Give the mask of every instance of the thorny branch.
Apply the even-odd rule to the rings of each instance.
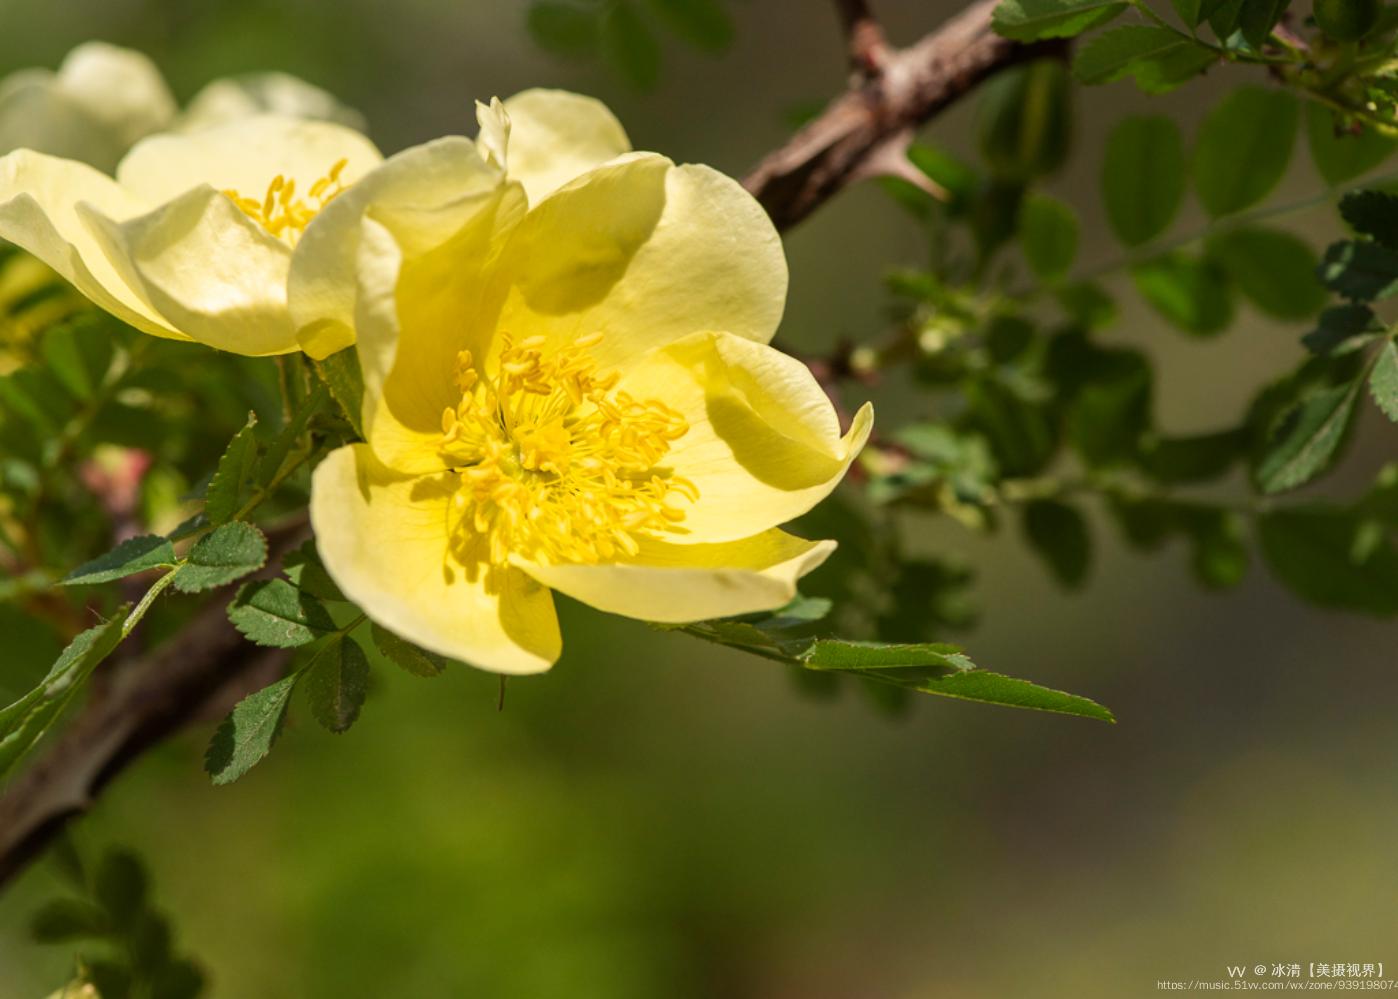
[[[150,747],[192,722],[221,717],[244,695],[271,679],[284,664],[285,653],[249,645],[227,622],[222,601],[216,599],[193,619],[178,636],[148,654],[120,664],[95,678],[89,700],[38,760],[0,795],[0,886],[21,871],[71,819],[88,810],[107,783]],[[908,165],[904,153],[915,129],[998,70],[1044,50],[999,38],[989,24],[995,0],[979,0],[940,28],[906,49],[891,48],[865,0],[834,0],[846,34],[853,72],[849,89],[779,149],[767,156],[744,181],[781,229],[789,229],[850,183],[877,174],[899,175],[927,187],[931,181]],[[273,558],[298,543],[302,528],[273,540]]]

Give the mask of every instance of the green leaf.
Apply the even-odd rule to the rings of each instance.
[[[1193,176],[1197,192],[1207,212],[1215,217],[1243,210],[1257,203],[1273,189],[1284,173],[1291,153],[1299,118],[1298,106],[1294,98],[1284,91],[1249,86],[1234,90],[1213,107],[1200,126],[1193,164]]]
[[[1369,236],[1387,249],[1398,250],[1398,195],[1378,190],[1361,190],[1348,193],[1340,201],[1339,210],[1342,217],[1356,232]]]
[[[1026,198],[1021,206],[1020,231],[1022,248],[1030,267],[1041,280],[1048,282],[1056,281],[1066,275],[1075,257],[1078,240],[1078,220],[1072,208],[1060,201],[1037,193]]]
[[[1192,28],[1202,20],[1200,13],[1200,0],[1171,0],[1172,5],[1180,18],[1187,28]]]
[[[385,658],[413,675],[421,677],[433,677],[439,675],[444,671],[447,660],[443,657],[418,647],[381,627],[376,623],[371,625],[371,635],[374,645]]]
[[[128,539],[111,551],[75,569],[61,581],[63,585],[84,585],[108,582],[155,568],[175,565],[177,558],[173,547],[167,539],[152,534]]]
[[[118,928],[127,928],[146,907],[149,887],[147,874],[140,860],[129,850],[114,847],[104,854],[94,874],[94,896],[110,916]]]
[[[1346,304],[1325,309],[1320,313],[1317,328],[1302,337],[1302,343],[1313,353],[1324,356],[1339,355],[1361,349],[1382,333],[1382,326],[1378,324],[1373,312],[1368,306],[1360,304]]]
[[[30,923],[30,934],[37,943],[58,943],[104,936],[109,929],[106,917],[102,910],[84,899],[57,898],[46,903],[33,914]]]
[[[241,700],[215,733],[205,755],[205,768],[216,785],[225,785],[238,779],[268,754],[283,728],[290,699],[299,675],[294,673]]]
[[[1055,297],[1059,305],[1075,323],[1087,329],[1098,329],[1109,325],[1115,320],[1117,311],[1115,301],[1097,284],[1090,282],[1078,282],[1055,289]]]
[[[1398,422],[1398,345],[1391,339],[1382,346],[1369,380],[1369,388],[1374,401],[1389,419]]]
[[[1318,391],[1299,401],[1282,417],[1257,472],[1257,481],[1265,493],[1279,493],[1304,484],[1329,467],[1337,457],[1353,415],[1358,389],[1357,383],[1347,383]]]
[[[45,330],[41,343],[41,351],[45,362],[54,375],[76,399],[90,400],[109,368],[113,352],[109,331],[86,324],[70,323]]]
[[[246,497],[246,488],[256,464],[258,447],[254,431],[257,421],[255,413],[249,412],[247,423],[231,440],[220,460],[205,492],[205,513],[211,525],[218,526],[232,519],[242,507]]]
[[[1073,715],[1113,723],[1115,718],[1109,709],[1087,698],[1038,685],[1028,681],[979,669],[937,677],[926,677],[900,684],[919,692],[989,704]],[[886,681],[891,679],[885,674],[878,677]]]
[[[808,668],[822,670],[860,670],[917,667],[938,667],[948,670],[961,671],[976,668],[958,646],[943,643],[889,644],[858,642],[839,639],[817,639],[799,657],[799,661]]]
[[[1227,328],[1233,318],[1233,300],[1226,273],[1213,260],[1190,257],[1182,252],[1176,252],[1133,267],[1131,272],[1138,291],[1146,301],[1173,325],[1192,334],[1206,336],[1216,334]]]
[[[367,692],[369,664],[364,652],[356,642],[342,634],[336,634],[317,653],[306,669],[307,692],[312,714],[321,725],[336,734],[346,732],[358,717]]]
[[[652,90],[659,80],[660,54],[656,39],[628,0],[616,0],[602,17],[600,38],[603,56],[629,83],[641,90]]]
[[[979,90],[980,148],[983,156],[999,179],[1018,183],[1052,173],[1062,166],[1068,152],[1072,121],[1071,85],[1061,59],[1041,58],[1025,64],[1010,67],[990,79]]]
[[[1244,0],[1221,0],[1206,17],[1211,28],[1220,42],[1229,45],[1233,36],[1237,29]]]
[[[1149,93],[1163,93],[1190,79],[1216,60],[1215,51],[1169,29],[1150,25],[1133,25],[1108,30],[1097,36],[1079,49],[1073,61],[1073,75],[1084,84],[1104,84],[1128,75],[1134,78],[1141,89]]]
[[[995,31],[1005,37],[1021,41],[1029,41],[1059,37],[1071,37],[1112,20],[1126,9],[1128,5],[1118,0],[1003,0],[993,11],[992,24]]]
[[[1242,293],[1264,312],[1281,319],[1304,319],[1313,315],[1326,303],[1326,291],[1316,277],[1317,260],[1306,242],[1287,233],[1257,227],[1237,228],[1208,240],[1208,254],[1220,262]]]
[[[320,378],[327,386],[340,411],[358,436],[363,439],[362,416],[363,376],[357,352],[352,346],[313,363]]]
[[[309,539],[296,550],[283,557],[283,571],[297,588],[321,600],[335,602],[347,602],[346,598],[328,574],[320,558],[314,539]]]
[[[1255,49],[1259,49],[1265,44],[1272,29],[1288,6],[1290,0],[1243,0],[1238,19],[1238,28],[1247,42]]]
[[[194,545],[186,557],[186,562],[178,571],[173,581],[174,587],[181,592],[194,593],[224,585],[264,567],[267,556],[267,542],[262,532],[252,525],[241,521],[232,521],[217,528]]]
[[[38,741],[67,706],[98,664],[114,650],[122,639],[122,625],[128,604],[108,621],[83,631],[64,649],[41,682],[20,699],[0,710],[0,782],[4,781],[18,762]]]
[[[1398,254],[1371,241],[1342,241],[1329,246],[1319,267],[1319,277],[1326,287],[1346,298],[1356,301],[1372,301],[1386,298],[1398,292]]]
[[[281,578],[246,583],[229,606],[228,617],[241,633],[256,644],[285,648],[301,646],[337,629],[335,624],[321,603]]]
[[[1236,585],[1245,577],[1249,561],[1242,518],[1238,514],[1224,509],[1199,506],[1183,506],[1179,519],[1192,544],[1192,567],[1196,576],[1203,585],[1218,589],[1228,588]]]
[[[1398,550],[1382,539],[1378,545],[1360,544],[1366,524],[1363,518],[1343,508],[1319,505],[1273,511],[1261,516],[1258,521],[1262,551],[1275,576],[1303,599],[1323,607],[1364,612],[1384,616],[1398,615]]]
[[[168,963],[156,973],[151,986],[151,999],[196,999],[204,991],[205,981],[203,972],[190,960],[179,959]]]
[[[980,180],[975,169],[958,157],[945,150],[922,143],[914,143],[909,146],[907,153],[908,160],[931,180],[947,192],[949,199],[945,204],[947,211],[955,216],[966,212]]]
[[[650,6],[667,26],[677,35],[698,49],[715,53],[724,51],[731,44],[734,34],[734,26],[730,16],[719,0],[649,0]]]
[[[1328,185],[1335,186],[1359,176],[1378,166],[1398,148],[1398,140],[1381,134],[1371,128],[1343,127],[1333,111],[1317,103],[1308,103],[1306,110],[1308,143],[1313,161],[1318,171]]]
[[[1085,518],[1077,509],[1061,501],[1044,499],[1032,501],[1025,506],[1023,524],[1026,538],[1030,545],[1044,560],[1060,583],[1065,587],[1076,588],[1085,581],[1090,562],[1091,542]]]
[[[1102,188],[1109,221],[1117,237],[1129,247],[1144,244],[1163,233],[1179,209],[1185,191],[1185,164],[1183,138],[1177,125],[1166,115],[1127,117],[1117,124],[1108,137],[1104,157]]]
[[[1171,485],[1202,482],[1218,478],[1227,472],[1233,464],[1247,453],[1249,440],[1246,430],[1232,429],[1213,433],[1182,437],[1160,437],[1151,442],[1143,456],[1144,470],[1158,482]]]
[[[592,54],[597,46],[598,23],[595,11],[569,3],[540,0],[531,4],[526,15],[526,29],[537,45],[550,52],[565,57],[580,57]]]

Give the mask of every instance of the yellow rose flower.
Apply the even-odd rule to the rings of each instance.
[[[45,69],[25,69],[0,80],[0,153],[26,148],[83,162],[109,172],[136,141],[168,126],[176,114],[176,103],[157,67],[141,53],[99,42],[88,42],[70,51],[56,73]]]
[[[798,579],[826,558],[835,543],[800,539],[778,529],[832,491],[869,435],[873,411],[864,406],[843,437],[831,403],[804,365],[768,346],[783,310],[788,275],[779,238],[760,206],[732,180],[704,166],[677,166],[661,155],[625,152],[588,168],[598,154],[625,141],[621,131],[579,128],[579,97],[536,92],[484,114],[481,144],[512,179],[468,198],[424,208],[375,211],[361,223],[353,315],[365,387],[362,417],[367,441],[332,452],[314,472],[311,514],[322,558],[335,581],[376,622],[427,649],[500,673],[538,673],[557,660],[561,643],[550,590],[557,590],[600,609],[645,620],[680,622],[776,608],[792,599]],[[553,146],[525,138],[548,133]]]

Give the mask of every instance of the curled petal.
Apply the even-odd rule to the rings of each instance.
[[[517,568],[485,569],[469,574],[448,557],[448,522],[451,488],[440,476],[400,476],[379,463],[366,445],[356,445],[335,450],[315,471],[310,515],[325,566],[339,587],[376,622],[423,648],[498,673],[525,674],[546,671],[561,653],[561,640],[550,592]]]
[[[855,415],[850,430],[842,436],[832,403],[803,363],[767,346],[723,333],[697,334],[657,351],[623,373],[619,387],[637,398],[658,398],[684,416],[689,430],[673,443],[664,463],[697,487],[698,499],[688,506],[676,543],[731,541],[756,534],[804,514],[833,490],[865,443],[872,427],[873,409],[867,405]]]
[[[679,545],[651,540],[642,541],[637,555],[620,562],[598,565],[521,563],[521,567],[539,582],[599,609],[642,620],[681,623],[774,609],[786,604],[795,596],[798,579],[819,566],[836,547],[833,541],[809,542],[776,529],[728,543]]]
[[[510,177],[523,185],[531,203],[537,203],[545,196],[592,168],[630,151],[631,144],[620,122],[603,103],[593,98],[561,90],[529,89],[502,102],[509,123],[503,161]],[[488,134],[483,121],[480,141],[500,145],[498,129]]]

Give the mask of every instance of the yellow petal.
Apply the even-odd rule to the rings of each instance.
[[[447,522],[450,489],[441,476],[400,477],[380,464],[365,444],[337,449],[318,466],[314,475],[310,511],[319,551],[332,578],[374,621],[421,647],[498,673],[523,674],[547,671],[561,651],[561,640],[550,592],[517,569],[495,570],[471,579],[447,555]]]
[[[543,197],[587,171],[630,150],[630,142],[620,122],[603,103],[593,98],[561,90],[529,89],[502,102],[509,121],[508,141],[504,160],[509,176],[523,185],[531,203],[538,203]]]
[[[788,276],[779,237],[761,206],[734,181],[705,166],[676,166],[654,154],[633,154],[591,170],[533,206],[508,248],[502,277],[512,285],[501,326],[519,337],[543,334],[567,341],[599,331],[605,338],[594,354],[604,367],[623,365],[649,350],[703,330],[720,330],[764,344],[770,340],[783,312]]]
[[[13,74],[0,83],[0,155],[19,149],[28,149],[84,163],[104,172],[111,172],[128,146],[75,101],[58,89],[50,72],[42,69]]]
[[[821,564],[836,547],[833,541],[808,541],[775,529],[758,535],[727,543],[679,545],[650,540],[642,541],[637,555],[622,562],[594,565],[521,563],[521,567],[539,582],[604,611],[649,621],[680,623],[780,608],[795,596],[798,580]]]
[[[203,185],[142,216],[118,222],[87,206],[80,210],[92,230],[103,242],[108,257],[131,285],[138,288],[170,324],[197,341],[222,350],[254,356],[284,353],[298,348],[286,303],[286,284],[290,247],[269,235],[221,193]]]
[[[121,188],[112,179],[85,164],[20,149],[0,159],[0,239],[6,239],[41,259],[92,301],[124,321],[147,332],[175,339],[188,339],[170,326],[144,297],[109,261],[99,238],[88,225],[77,207],[82,203],[115,220],[124,220],[147,210],[148,205]]]
[[[167,126],[174,118],[177,108],[173,95],[156,65],[142,53],[101,42],[88,42],[73,49],[65,58],[57,74],[56,83],[61,92],[72,99],[106,127],[124,148],[144,137]]]
[[[726,334],[697,334],[654,353],[623,373],[618,387],[639,399],[657,399],[678,410],[688,420],[688,432],[673,443],[664,463],[697,486],[699,499],[688,506],[676,543],[731,541],[755,534],[804,514],[834,489],[866,441],[872,426],[872,408],[866,404],[856,415],[849,432],[841,436],[834,406],[804,364],[770,347]]]
[[[160,204],[204,183],[218,190],[233,190],[248,198],[261,200],[277,175],[295,180],[299,191],[305,191],[342,159],[348,162],[339,178],[348,186],[369,172],[383,159],[376,147],[359,132],[333,123],[303,120],[274,114],[261,114],[184,134],[162,134],[138,142],[118,166],[117,179],[123,186],[152,204]]]
[[[517,184],[503,184],[445,212],[460,224],[455,234],[431,252],[407,256],[391,228],[371,218],[364,221],[358,263],[357,342],[365,386],[363,417],[366,435],[378,458],[402,472],[424,472],[442,467],[435,450],[440,439],[442,412],[457,402],[460,394],[455,384],[456,354],[463,349],[482,351],[493,333],[498,304],[487,281],[488,267],[524,210],[524,194]]]
[[[367,210],[398,209],[415,211],[413,226],[393,226],[394,231],[425,233],[429,228],[423,213],[450,214],[454,207],[470,214],[474,200],[500,182],[499,172],[487,166],[471,141],[460,137],[448,137],[398,153],[330,203],[312,222],[295,248],[288,287],[289,303],[303,350],[320,359],[354,342],[355,272],[362,219]],[[463,220],[454,216],[442,226],[455,231]]]
[[[214,80],[199,91],[190,101],[173,130],[186,131],[217,125],[267,112],[305,119],[334,122],[364,132],[367,124],[360,113],[344,105],[330,93],[299,78],[283,72],[270,71],[245,74]]]

